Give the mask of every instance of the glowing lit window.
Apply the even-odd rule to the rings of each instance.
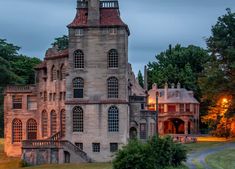
[[[81,78],[75,78],[73,81],[73,90],[74,98],[83,98],[83,96],[84,92],[83,94],[84,88],[84,80]]]
[[[111,68],[118,68],[118,54],[117,50],[113,49],[109,51],[108,54],[108,67]]]
[[[17,119],[14,119],[12,123],[12,136],[13,134],[12,138],[12,142],[14,143],[18,143],[22,141],[22,124],[21,120]]]
[[[108,131],[111,132],[118,132],[119,130],[119,112],[117,107],[115,106],[113,106],[109,108],[108,113]]]
[[[83,109],[81,107],[77,106],[75,108],[74,106],[73,113],[73,132],[83,132]]]
[[[107,80],[108,85],[107,83],[108,87],[107,85],[108,89],[108,98],[118,98],[119,93],[118,90],[119,89],[118,86],[118,79],[116,77],[112,77]]]
[[[76,68],[80,69],[84,68],[84,55],[82,51],[80,50],[76,50],[74,53],[74,68]]]

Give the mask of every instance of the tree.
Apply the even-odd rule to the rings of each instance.
[[[140,70],[139,70],[137,78],[138,82],[141,87],[144,87],[144,81],[143,76]]]
[[[200,85],[203,92],[203,100],[210,100],[212,105],[210,109],[209,113],[204,120],[210,124],[213,120],[215,125],[218,124],[226,125],[222,122],[224,121],[222,117],[215,115],[220,113],[220,106],[219,101],[220,103],[221,98],[231,98],[231,103],[228,108],[224,116],[230,119],[234,116],[235,112],[235,51],[235,13],[232,13],[230,9],[227,9],[227,13],[223,16],[219,17],[217,23],[211,28],[212,35],[207,39],[207,43],[208,49],[210,53],[210,59],[205,65],[205,69],[203,73],[204,77],[200,78]],[[215,128],[211,127],[213,131],[220,131],[217,129],[221,128],[221,125],[218,125],[219,128]],[[214,115],[219,118],[214,119],[207,116]]]
[[[199,47],[191,45],[187,47],[182,47],[178,44],[173,48],[170,46],[166,51],[162,52],[156,56],[156,61],[148,63],[148,80],[150,87],[153,83],[157,83],[159,87],[164,87],[165,82],[172,83],[176,83],[180,82],[185,88],[194,91],[197,98],[199,99],[201,94],[200,89],[198,83],[198,79],[204,69],[203,64],[208,60],[209,56],[207,51]]]
[[[62,37],[55,38],[55,41],[51,44],[53,47],[57,47],[59,51],[62,50],[68,49],[69,41],[68,36],[67,35],[63,35]]]

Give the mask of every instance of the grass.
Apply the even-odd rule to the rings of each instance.
[[[224,150],[220,152],[213,154],[210,155],[206,157],[206,161],[208,165],[212,167],[214,169],[234,169],[235,167],[235,160],[234,162],[235,156],[235,149],[226,149],[228,150]]]

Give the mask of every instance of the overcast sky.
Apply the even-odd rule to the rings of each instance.
[[[132,65],[136,74],[139,69],[143,70],[144,65],[154,60],[156,54],[167,49],[170,44],[174,45],[179,43],[185,46],[192,44],[206,47],[204,38],[210,36],[210,32],[211,26],[215,24],[219,16],[223,15],[228,7],[234,12],[235,4],[235,0],[119,0],[121,15],[122,18],[129,26],[131,33],[129,44],[129,61]],[[6,39],[22,48],[20,52],[29,56],[35,56],[43,59],[45,52],[52,42],[54,38],[68,33],[66,27],[73,19],[76,12],[76,0],[0,0],[0,38]]]

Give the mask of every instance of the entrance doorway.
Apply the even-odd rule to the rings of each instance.
[[[70,153],[66,151],[64,151],[64,163],[70,163]]]
[[[183,120],[182,120],[178,118],[171,118],[164,122],[164,134],[184,134],[184,129],[185,129],[184,125],[185,125]]]

